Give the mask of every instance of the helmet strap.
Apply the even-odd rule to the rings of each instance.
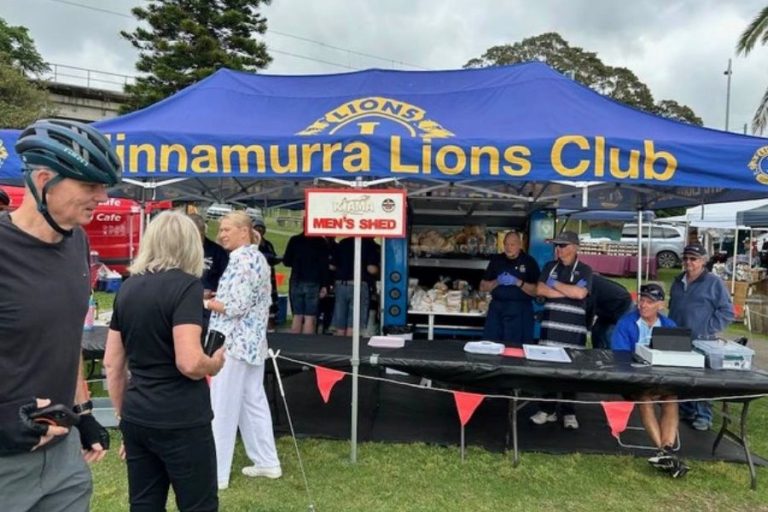
[[[37,209],[52,229],[63,236],[68,237],[73,234],[73,229],[67,230],[61,227],[53,218],[48,210],[46,197],[50,188],[64,179],[62,175],[57,175],[45,184],[41,194],[38,193],[31,176],[33,172],[29,171],[25,173],[25,181],[33,196],[37,205]]]

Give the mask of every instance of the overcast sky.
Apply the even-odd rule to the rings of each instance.
[[[637,0],[633,3],[608,0],[314,0],[275,0],[263,10],[269,27],[266,39],[275,60],[266,72],[280,74],[336,73],[372,67],[408,69],[456,69],[494,45],[511,43],[546,32],[555,31],[571,44],[596,53],[605,64],[630,68],[650,88],[656,100],[672,99],[691,107],[703,119],[706,126],[722,129],[725,125],[727,59],[733,58],[730,129],[739,132],[750,119],[768,85],[768,47],[757,47],[749,57],[736,57],[734,50],[739,34],[766,4],[766,0]],[[143,0],[0,0],[0,16],[12,25],[27,26],[43,58],[53,63],[135,76],[136,53],[118,32],[136,27],[129,9]]]

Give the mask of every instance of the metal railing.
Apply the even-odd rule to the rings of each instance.
[[[94,89],[117,91],[122,92],[125,85],[135,83],[135,76],[102,71],[54,63],[48,63],[50,70],[40,76],[41,79],[57,83],[73,85]]]

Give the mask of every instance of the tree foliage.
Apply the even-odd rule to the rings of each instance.
[[[25,27],[10,26],[0,17],[0,128],[23,128],[38,118],[54,114],[47,91],[32,81],[28,75],[37,75],[48,70],[48,66],[37,51],[33,41]]]
[[[703,122],[690,108],[673,100],[662,100],[656,103],[650,90],[632,71],[626,68],[608,66],[599,59],[596,53],[572,46],[557,33],[546,33],[514,43],[491,47],[481,57],[472,59],[465,64],[464,68],[476,68],[511,64],[530,61],[543,61],[556,70],[589,87],[599,93],[644,111],[688,123],[701,126]]]
[[[134,8],[131,13],[143,24],[130,33],[124,31],[120,34],[141,52],[135,68],[145,74],[124,89],[130,95],[128,103],[123,108],[124,112],[144,107],[163,99],[225,67],[237,70],[254,71],[265,68],[271,61],[265,43],[256,39],[255,34],[265,34],[268,21],[257,11],[262,4],[268,5],[271,0],[152,0],[145,5]]]
[[[768,45],[768,6],[766,6],[753,20],[741,35],[737,44],[737,52],[746,56],[750,53],[758,42],[764,46]],[[768,88],[764,94],[753,117],[752,124],[753,133],[763,134],[768,123]]]

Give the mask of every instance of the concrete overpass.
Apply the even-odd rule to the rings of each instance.
[[[125,75],[58,64],[49,64],[51,71],[43,76],[42,85],[49,91],[50,97],[58,111],[56,116],[87,122],[118,116],[118,109],[127,101],[127,97],[123,92],[123,85],[134,82],[134,77]]]

